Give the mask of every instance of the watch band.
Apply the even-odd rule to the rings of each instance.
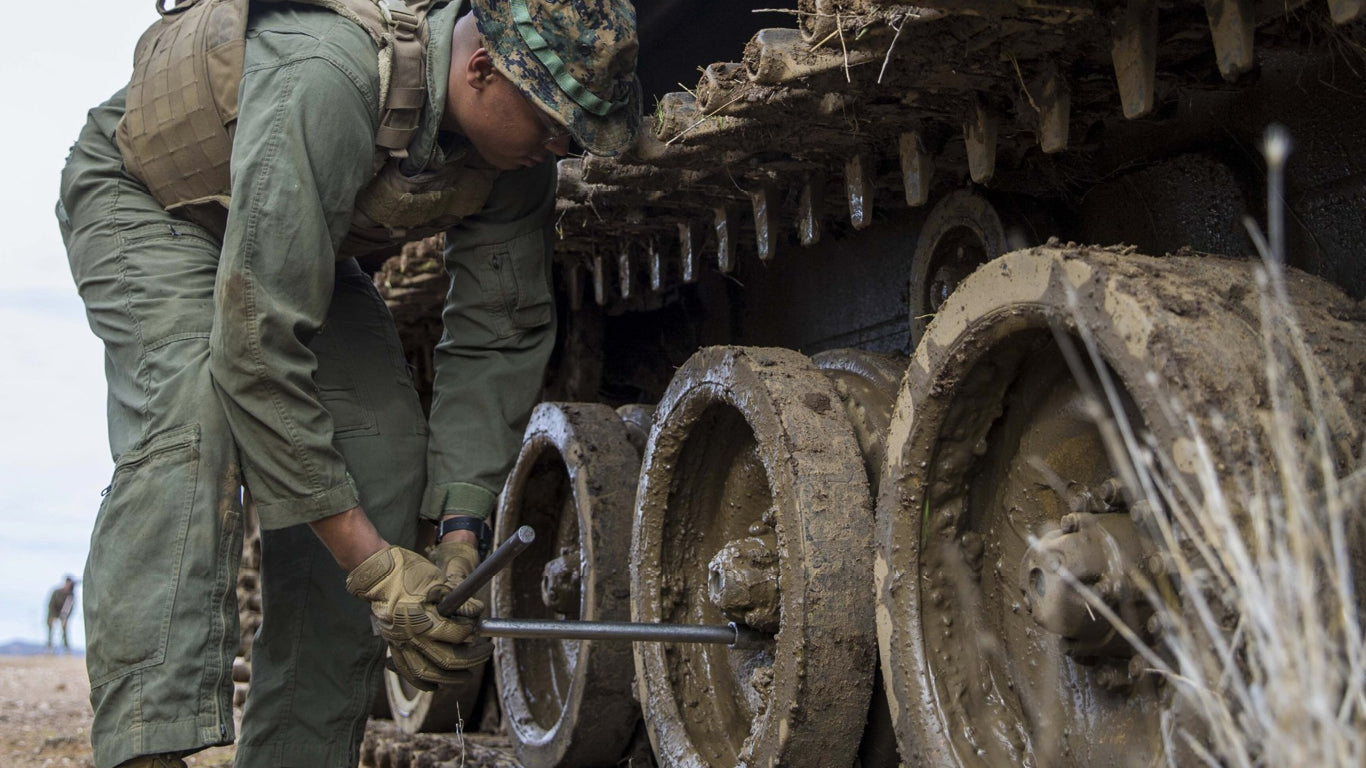
[[[473,517],[463,516],[443,519],[439,521],[437,528],[437,540],[439,544],[446,534],[455,531],[463,530],[475,533],[478,544],[478,551],[481,558],[486,557],[491,548],[492,530],[485,520]]]

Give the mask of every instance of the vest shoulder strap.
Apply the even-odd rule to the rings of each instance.
[[[291,0],[297,2],[325,7],[353,21],[367,31],[380,49],[381,92],[382,112],[375,144],[391,157],[406,158],[408,145],[419,124],[422,108],[426,99],[426,50],[429,38],[426,16],[431,0],[420,0],[407,5],[401,0]]]

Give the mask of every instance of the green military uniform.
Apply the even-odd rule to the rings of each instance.
[[[138,755],[188,751],[233,740],[230,667],[237,648],[235,581],[240,548],[242,479],[256,503],[263,527],[263,623],[254,648],[252,681],[236,763],[240,766],[354,766],[384,647],[371,631],[367,605],[345,593],[345,575],[305,524],[362,505],[387,542],[413,546],[419,507],[431,519],[448,510],[483,516],[490,512],[536,396],[554,335],[549,273],[554,164],[489,176],[479,205],[448,232],[447,267],[452,279],[439,347],[430,437],[390,317],[369,279],[346,255],[357,195],[372,178],[381,85],[374,43],[359,26],[326,9],[280,3],[251,7],[232,161],[232,200],[223,235],[166,211],[126,169],[114,136],[125,106],[124,91],[92,110],[63,172],[57,216],[92,329],[105,342],[110,446],[117,466],[92,534],[85,605],[96,766],[106,768]],[[462,137],[437,131],[446,96],[452,29],[459,2],[431,10],[426,101],[403,173],[445,172],[471,152]]]

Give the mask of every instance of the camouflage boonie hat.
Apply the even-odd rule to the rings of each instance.
[[[641,121],[641,88],[635,73],[638,49],[635,9],[629,0],[473,0],[473,12],[495,67],[521,89],[533,103],[564,124],[577,141],[591,153],[614,156],[634,143]]]

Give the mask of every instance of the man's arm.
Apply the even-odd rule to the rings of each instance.
[[[387,542],[382,538],[362,508],[358,506],[344,512],[317,520],[309,524],[311,529],[324,544],[340,566],[349,573],[364,561],[387,546]]]
[[[233,148],[232,201],[215,288],[215,317],[210,339],[210,372],[236,442],[263,529],[308,523],[347,574],[346,590],[369,603],[378,631],[389,643],[394,664],[409,681],[451,682],[460,671],[489,657],[489,645],[471,641],[473,626],[438,616],[435,603],[447,592],[443,572],[418,554],[385,543],[361,508],[357,491],[335,446],[333,419],[321,403],[314,379],[318,363],[308,345],[325,321],[332,298],[337,249],[349,228],[355,194],[370,179],[378,100],[340,67],[325,59],[282,56],[283,62],[245,70],[240,92],[241,110]],[[256,44],[263,50],[272,50],[268,34]]]
[[[370,176],[376,109],[352,79],[324,59],[305,58],[246,72],[240,88],[241,111],[234,142],[232,200],[215,292],[215,318],[210,341],[210,370],[242,459],[244,472],[265,529],[313,521],[341,513],[358,513],[359,498],[340,454],[332,445],[334,423],[319,399],[314,379],[317,362],[308,345],[323,323],[331,300],[337,247],[348,229],[354,196]],[[319,528],[330,550],[351,560],[351,547],[328,536],[333,532],[361,535],[372,546],[367,529],[339,522]]]
[[[540,394],[543,376],[555,338],[555,315],[549,274],[553,248],[552,220],[556,172],[554,162],[500,175],[484,210],[448,232],[445,262],[452,281],[443,312],[443,335],[434,352],[435,374],[428,467],[429,489],[422,515],[430,520],[454,516],[487,518],[517,453],[529,415]],[[445,539],[473,542],[473,534],[454,532]]]

